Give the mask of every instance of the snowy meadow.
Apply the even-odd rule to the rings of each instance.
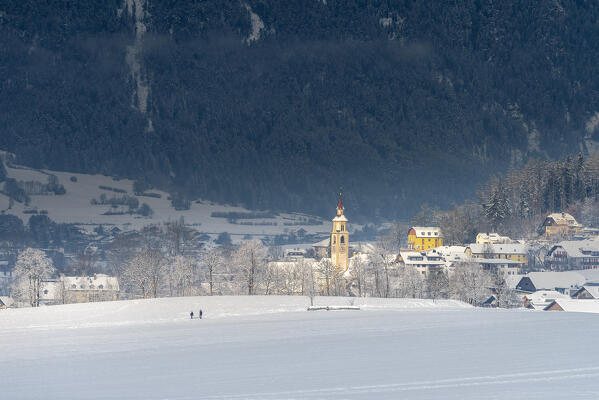
[[[360,311],[305,311],[310,302],[306,297],[240,296],[236,297],[188,297],[82,304],[0,311],[0,363],[5,366],[0,382],[4,399],[346,399],[509,399],[516,398],[539,399],[573,397],[595,400],[599,395],[599,365],[593,332],[599,331],[599,321],[594,314],[561,313],[473,308],[461,302],[444,300],[316,298],[315,305],[360,305]],[[203,319],[190,319],[190,310],[197,314],[201,308],[205,314]]]

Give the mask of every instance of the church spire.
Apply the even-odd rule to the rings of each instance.
[[[342,201],[342,191],[340,191],[339,194],[339,199],[337,207],[337,216],[339,216],[343,215],[343,211],[344,209]]]

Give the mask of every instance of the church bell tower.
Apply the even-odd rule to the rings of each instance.
[[[347,230],[347,219],[344,215],[344,208],[342,202],[342,193],[340,193],[336,216],[332,221],[332,230],[330,239],[331,253],[331,260],[339,272],[343,273],[348,269],[349,241],[349,236]]]

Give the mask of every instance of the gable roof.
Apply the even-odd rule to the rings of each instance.
[[[468,246],[473,254],[482,254],[486,253],[495,254],[527,254],[530,247],[528,244],[515,243],[505,244],[495,244],[487,243],[483,244],[477,243],[473,243]]]
[[[330,238],[326,238],[316,243],[312,244],[312,247],[330,247]]]
[[[573,297],[579,294],[582,290],[586,290],[594,299],[599,299],[599,286],[593,285],[586,285],[581,288],[575,293],[574,293]]]
[[[4,306],[9,307],[10,307],[14,305],[14,301],[11,297],[5,296],[0,296],[0,307]]]
[[[546,310],[555,304],[559,305],[564,311],[571,312],[599,313],[599,300],[590,300],[568,299],[556,299],[548,305],[545,309]]]
[[[439,227],[412,227],[409,231],[414,230],[416,237],[441,237],[441,232]]]
[[[552,290],[556,288],[562,288],[579,287],[591,282],[599,282],[599,270],[578,270],[574,271],[554,272],[531,272],[523,276],[522,278],[516,287],[518,289],[522,284],[524,279],[529,279],[537,290]]]
[[[586,255],[583,253],[588,251],[593,252],[599,252],[599,241],[596,237],[595,239],[583,240],[577,240],[563,241],[558,243],[552,247],[548,253],[549,256],[556,250],[560,248],[568,254],[566,255],[570,258],[592,257],[592,255]]]
[[[567,213],[552,213],[547,216],[546,219],[552,219],[556,224],[557,225],[564,225],[576,227],[580,226],[573,216]]]

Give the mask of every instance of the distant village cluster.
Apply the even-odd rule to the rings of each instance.
[[[547,310],[599,310],[599,251],[599,229],[584,227],[569,213],[553,213],[546,216],[535,239],[517,239],[490,232],[479,232],[474,243],[445,246],[443,231],[437,226],[414,226],[404,233],[407,243],[397,236],[376,241],[351,243],[347,216],[340,196],[329,237],[309,246],[266,246],[262,241],[249,238],[236,246],[223,236],[218,246],[209,247],[181,221],[147,228],[140,232],[107,232],[87,256],[77,260],[81,274],[58,274],[48,250],[30,248],[0,253],[0,307],[35,306],[167,296],[248,294],[320,296],[351,296],[436,298],[456,298],[477,306],[498,307],[522,307]]]

